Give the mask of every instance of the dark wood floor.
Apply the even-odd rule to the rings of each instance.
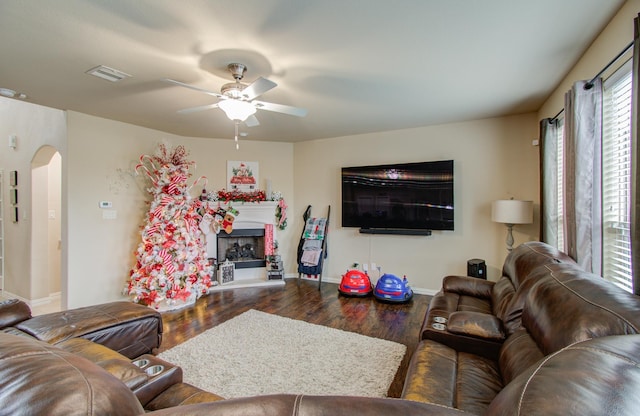
[[[389,397],[400,397],[409,361],[418,342],[418,334],[431,296],[415,294],[411,302],[404,304],[381,303],[372,298],[356,298],[339,296],[336,284],[324,283],[319,291],[317,282],[293,279],[287,279],[285,287],[267,288],[251,288],[235,289],[212,293],[198,299],[195,306],[172,312],[163,313],[164,331],[163,341],[159,352],[166,350],[204,331],[248,310],[253,309],[295,319],[401,343],[407,346],[407,351],[388,393]]]

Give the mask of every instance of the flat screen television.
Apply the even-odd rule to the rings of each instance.
[[[342,190],[342,227],[359,227],[361,232],[376,233],[390,233],[413,234],[409,231],[430,230],[454,230],[454,167],[453,160],[352,167],[344,167],[341,172]]]

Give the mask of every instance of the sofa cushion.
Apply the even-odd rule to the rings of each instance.
[[[46,415],[50,416],[63,415],[139,415],[143,412],[142,407],[130,389],[97,365],[79,356],[32,338],[0,333],[0,377],[2,384],[0,391],[0,408],[3,414]]]
[[[477,355],[460,352],[434,341],[424,340],[419,343],[411,359],[402,394],[404,399],[453,407],[474,414],[482,414],[503,386],[496,362]]]
[[[32,317],[30,307],[24,302],[17,299],[8,299],[0,302],[0,329],[7,328]]]
[[[506,385],[512,380],[538,361],[543,358],[542,352],[532,338],[525,329],[520,329],[507,338],[500,351],[499,358],[499,366],[502,376],[503,381]]]
[[[545,276],[537,280],[528,292],[522,318],[523,324],[542,351],[545,356],[578,341],[611,335],[635,334],[640,332],[640,298],[621,289],[596,275],[585,272],[565,264],[550,264],[542,266]]]
[[[516,289],[521,285],[529,278],[532,271],[545,264],[556,264],[561,263],[570,264],[578,267],[574,260],[564,253],[559,251],[554,247],[539,241],[532,241],[520,245],[513,250],[507,257],[503,265],[502,275],[508,277]]]
[[[467,276],[450,275],[443,278],[442,285],[442,291],[447,292],[456,293],[462,295],[470,296],[478,298],[490,299],[494,283],[494,282]]]
[[[459,335],[465,335],[478,338],[502,342],[505,336],[501,321],[495,316],[483,313],[461,311],[450,314],[446,325],[449,332]]]
[[[636,415],[640,406],[640,397],[637,393],[640,389],[640,335],[625,335],[606,337],[584,341],[574,344],[544,358],[516,378],[501,391],[489,407],[487,414],[494,415],[525,415],[529,416],[570,415]]]
[[[503,275],[494,288],[494,293],[492,294],[493,314],[503,321],[504,328],[507,336],[519,329],[522,324],[522,311],[528,290],[534,282],[544,274],[537,273],[544,264],[565,264],[579,269],[578,265],[569,257],[555,248],[542,242],[533,241],[522,244],[512,251],[507,257],[503,266]]]
[[[516,291],[516,290],[509,278],[503,277],[496,282],[492,291],[491,296],[492,314],[502,320],[510,319],[509,315],[511,312],[511,303]]]

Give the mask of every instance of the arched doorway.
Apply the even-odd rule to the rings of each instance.
[[[31,216],[32,220],[31,235],[31,298],[33,302],[32,306],[47,311],[54,311],[62,309],[60,303],[62,287],[61,280],[61,254],[62,240],[61,233],[61,188],[61,154],[52,146],[43,146],[36,153],[31,163]]]

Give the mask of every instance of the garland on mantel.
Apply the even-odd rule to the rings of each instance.
[[[217,192],[217,200],[224,202],[257,202],[266,201],[265,191],[259,190],[249,192],[243,192],[236,190],[228,191],[223,188]]]
[[[259,203],[267,200],[265,192],[261,190],[258,190],[250,192],[243,192],[236,190],[228,191],[224,189],[209,193],[204,198],[209,201],[215,201],[227,203],[236,202],[242,202]],[[287,209],[288,207],[283,197],[281,192],[275,191],[270,194],[270,201],[277,201],[276,212],[275,210],[276,225],[281,231],[287,228]]]

